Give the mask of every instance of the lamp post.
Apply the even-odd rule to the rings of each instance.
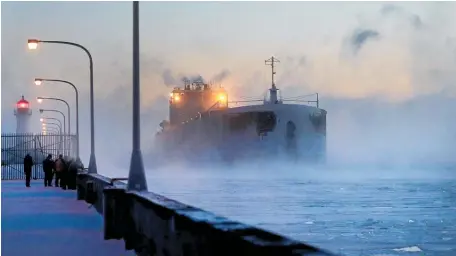
[[[43,126],[42,129],[43,132],[53,132],[55,134],[59,135],[60,133],[58,129],[54,127],[50,126]]]
[[[63,118],[64,122],[63,125],[63,129],[65,132],[66,128],[66,117],[64,113],[58,110],[52,109],[39,109],[40,113],[47,112],[56,112],[61,114]]]
[[[68,138],[72,139],[71,138],[71,115],[69,103],[64,100],[59,98],[53,97],[37,97],[37,101],[41,104],[42,100],[53,100],[62,102],[66,104],[67,105],[68,115],[68,132],[67,136],[64,136],[64,142],[65,148],[67,152],[65,152],[67,156],[68,154],[69,156],[70,150],[68,143]]]
[[[58,150],[60,152],[65,151],[64,145],[62,137],[62,128],[61,124],[50,122],[44,122],[44,118],[40,118],[40,120],[42,124],[42,128],[45,133],[43,134],[46,135],[47,130],[51,129],[55,129],[57,131],[56,133],[58,136],[60,141],[58,144],[58,148],[54,148],[54,150]],[[51,145],[55,145],[55,143],[51,143]],[[58,128],[54,128],[54,126],[57,127]],[[50,138],[53,140],[54,140],[54,138]],[[53,126],[51,126],[52,124]],[[62,149],[63,148],[63,151]]]
[[[39,109],[39,110],[41,114],[45,112],[53,112],[60,113],[62,116],[64,121],[63,124],[63,131],[67,130],[66,129],[66,117],[64,113],[58,110],[54,109]],[[62,132],[62,131],[60,128],[60,140],[61,138],[60,146],[63,147],[64,145],[63,146],[62,135],[63,137]],[[65,147],[63,150],[65,151]],[[41,122],[41,119],[40,120]]]
[[[52,132],[56,134],[59,134],[60,133],[58,129],[51,126],[43,126],[41,130],[43,132],[48,132],[46,131]]]
[[[87,54],[89,58],[90,80],[90,99],[91,133],[91,150],[89,163],[88,170],[89,173],[97,173],[97,169],[95,153],[95,144],[94,113],[94,100],[93,77],[93,60],[91,55],[87,48],[79,44],[72,42],[64,41],[44,40],[32,39],[28,39],[28,45],[29,49],[34,50],[38,49],[38,44],[41,43],[62,44],[77,47],[83,50]]]
[[[140,191],[147,190],[147,182],[146,180],[141,150],[140,137],[140,78],[139,33],[139,2],[134,0],[133,5],[133,146],[127,188],[129,190],[136,190]]]
[[[46,81],[49,82],[58,82],[67,84],[71,86],[72,86],[75,91],[76,99],[76,136],[77,140],[76,145],[76,154],[79,159],[79,114],[78,95],[78,91],[76,86],[72,83],[68,81],[64,80],[56,79],[36,78],[35,77],[34,83],[38,86],[42,84],[42,82]]]
[[[49,125],[55,125],[58,129],[60,133],[62,132],[62,128],[60,124],[51,122],[42,122],[42,127],[45,129],[49,128],[53,128],[54,127],[49,127]]]
[[[54,128],[54,129],[58,128],[59,130],[60,133],[61,131],[62,130],[60,125],[56,123],[48,122],[45,123],[44,121],[42,124],[42,128],[46,129],[49,128]],[[49,127],[49,125],[53,125],[57,128],[51,127],[53,126]]]
[[[48,117],[41,117],[40,120],[40,122],[44,123],[45,120],[54,120],[58,122],[59,122],[60,128],[60,129],[62,128],[62,124],[60,120],[56,118]]]
[[[55,134],[59,134],[59,130],[57,128],[51,127],[43,127],[42,130],[42,132],[46,132],[50,131],[48,132],[53,132]]]
[[[66,104],[67,105],[68,117],[68,135],[71,135],[71,120],[70,107],[67,101],[64,100],[59,98],[51,97],[37,97],[37,100],[40,104],[42,101],[43,100],[53,100],[62,102]]]

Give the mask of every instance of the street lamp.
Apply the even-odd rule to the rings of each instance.
[[[61,128],[62,126],[62,124],[60,120],[56,118],[48,117],[42,117],[41,119],[40,117],[40,122],[44,123],[45,120],[54,120],[58,122]]]
[[[37,49],[39,41],[34,39],[29,39],[28,42],[28,47],[30,50],[34,50]]]
[[[70,152],[70,148],[68,142],[69,142],[68,139],[69,137],[71,141],[71,123],[70,108],[69,104],[64,100],[59,98],[51,97],[37,97],[38,100],[54,100],[62,102],[66,104],[67,105],[68,115],[68,135],[66,136],[64,136],[64,148],[66,152],[66,154],[69,154]],[[65,129],[64,132],[65,134]]]
[[[60,132],[62,131],[62,127],[57,123],[50,122],[46,123],[43,122],[42,125],[43,125],[43,129],[53,128],[51,127],[53,126],[49,127],[49,125],[52,125],[58,128]]]
[[[43,114],[45,112],[56,112],[61,114],[63,118],[64,122],[63,125],[63,129],[65,132],[66,128],[66,117],[64,113],[58,110],[52,109],[39,109],[40,113]]]
[[[55,134],[59,134],[59,130],[53,127],[43,127],[42,131],[44,132],[48,131],[50,132],[54,132]]]
[[[68,135],[71,135],[71,123],[70,108],[69,104],[64,100],[59,98],[51,97],[37,97],[38,102],[41,103],[43,99],[44,100],[54,100],[62,102],[66,104],[67,105],[68,113]]]
[[[133,130],[133,148],[131,158],[127,188],[129,190],[135,190],[142,191],[147,190],[147,184],[141,151],[140,134],[140,66],[139,43],[139,2],[134,0],[133,5],[133,81],[132,85],[133,93]]]
[[[58,82],[67,84],[71,86],[72,86],[75,91],[76,97],[76,133],[77,141],[76,146],[77,156],[79,159],[79,114],[78,95],[78,91],[75,85],[69,81],[57,79],[35,78],[34,82],[36,84],[35,85],[39,86],[41,85],[43,81],[54,82]]]
[[[32,39],[28,39],[28,47],[30,50],[34,50],[38,48],[38,43],[47,43],[62,44],[77,47],[81,49],[87,54],[89,59],[90,81],[90,109],[91,131],[91,150],[89,164],[88,168],[89,173],[97,173],[97,169],[95,153],[95,139],[94,116],[94,103],[93,68],[93,60],[91,55],[87,48],[79,44],[71,42],[65,41],[56,41]]]
[[[51,126],[45,126],[41,128],[43,129],[41,130],[53,130],[58,131],[60,130],[55,127]]]
[[[65,145],[66,139],[64,140],[62,136],[62,128],[60,120],[59,120],[55,118],[40,118],[40,120],[42,123],[42,127],[43,131],[49,130],[49,128],[53,129],[57,129],[53,127],[54,126],[57,127],[58,129],[57,134],[59,134],[60,142],[58,145],[59,145],[59,147],[58,151],[63,152],[61,151],[65,152],[67,150],[67,146]],[[48,122],[44,122],[45,119],[49,119],[56,120],[60,123]],[[48,126],[50,125],[53,125],[53,126]],[[46,135],[45,133],[44,135]]]

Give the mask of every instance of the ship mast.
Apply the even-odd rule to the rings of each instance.
[[[265,60],[265,65],[270,65],[272,73],[271,74],[271,88],[269,89],[270,93],[270,102],[274,104],[278,103],[277,93],[277,89],[275,84],[274,77],[276,73],[274,69],[275,65],[275,63],[280,63],[280,61],[276,58],[273,56],[267,60]]]

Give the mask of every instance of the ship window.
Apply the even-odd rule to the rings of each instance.
[[[247,129],[247,127],[253,123],[254,119],[253,113],[242,113],[240,114],[234,115],[230,117],[229,126],[231,131],[241,131]]]
[[[276,123],[276,117],[274,113],[272,112],[260,112],[258,113],[257,114],[257,129],[258,133],[265,133],[273,131],[275,127]]]
[[[250,126],[255,125],[258,135],[273,131],[275,127],[276,123],[276,115],[272,112],[250,112],[248,113],[242,113],[230,116],[229,121],[229,126],[231,131],[239,131],[246,130]]]

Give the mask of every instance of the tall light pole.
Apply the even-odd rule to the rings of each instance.
[[[55,134],[59,134],[59,130],[57,128],[51,127],[43,127],[42,130],[42,132],[53,132]]]
[[[42,122],[40,118],[40,120],[43,128],[47,128],[46,124],[47,125],[55,125],[59,130],[61,134],[62,129],[61,122],[60,124],[58,123],[50,122],[46,122],[45,123],[44,118]]]
[[[65,149],[64,156],[65,154],[69,155],[71,150],[70,149],[68,141],[69,137],[71,141],[71,113],[69,103],[64,100],[59,98],[53,97],[37,97],[38,102],[41,103],[43,99],[44,100],[53,100],[62,102],[66,104],[67,105],[68,115],[68,133],[65,137],[64,135],[64,146],[66,150]]]
[[[53,126],[47,126],[45,125],[47,124],[42,122],[42,130],[43,132],[50,131],[56,132],[56,134],[59,134],[60,132],[61,131],[57,128]]]
[[[37,49],[39,43],[43,43],[60,44],[68,45],[80,48],[87,54],[89,58],[90,80],[90,97],[91,133],[91,150],[89,163],[88,170],[89,173],[97,173],[97,169],[95,153],[95,144],[94,113],[94,100],[93,77],[93,60],[91,55],[87,48],[79,44],[73,42],[61,41],[30,39],[28,39],[28,45],[29,49],[33,50]]]
[[[62,116],[64,121],[63,123],[63,131],[67,130],[66,129],[66,117],[64,113],[58,110],[54,109],[39,109],[39,110],[41,114],[45,112],[51,112],[60,113]],[[61,140],[60,145],[61,147],[65,146],[62,144],[64,144],[62,140],[62,135],[63,137],[62,131],[61,133],[62,130],[60,130],[60,138]],[[65,151],[65,147],[63,150]]]
[[[61,134],[62,132],[62,128],[59,124],[51,122],[42,122],[42,127],[45,129],[47,129],[49,125],[55,125],[59,130]]]
[[[58,129],[57,134],[59,135],[60,141],[58,145],[58,149],[56,148],[59,152],[65,152],[65,149],[63,144],[62,133],[62,129],[61,122],[57,119],[60,123],[60,124],[55,123],[51,122],[44,122],[44,118],[40,118],[40,120],[42,124],[43,134],[46,135],[46,130],[49,130],[49,128],[57,130]],[[53,126],[49,126],[54,124],[57,128],[54,128]]]
[[[147,190],[147,184],[141,151],[140,136],[140,71],[139,48],[139,2],[134,0],[133,5],[133,147],[130,166],[127,188],[129,190],[136,190],[140,191]]]
[[[52,109],[39,109],[40,113],[47,112],[53,112],[60,113],[62,116],[64,121],[63,125],[63,129],[65,132],[66,128],[66,117],[64,113],[58,110]]]
[[[42,122],[42,123],[46,120],[54,120],[58,122],[60,126],[60,130],[62,128],[62,124],[60,120],[56,118],[48,117],[42,117],[40,118],[40,122]]]
[[[67,105],[68,115],[68,135],[71,135],[71,120],[70,111],[70,107],[67,101],[64,100],[59,98],[51,97],[37,97],[37,100],[40,104],[42,101],[43,100],[53,100],[62,102],[66,104]]]
[[[76,99],[76,138],[77,136],[76,150],[77,158],[79,158],[80,157],[79,152],[79,144],[80,146],[79,139],[79,114],[78,95],[78,91],[76,86],[72,83],[68,81],[64,80],[56,79],[36,78],[35,79],[34,83],[38,86],[42,84],[42,82],[46,81],[51,82],[58,82],[67,84],[71,86],[72,86],[75,91]]]

